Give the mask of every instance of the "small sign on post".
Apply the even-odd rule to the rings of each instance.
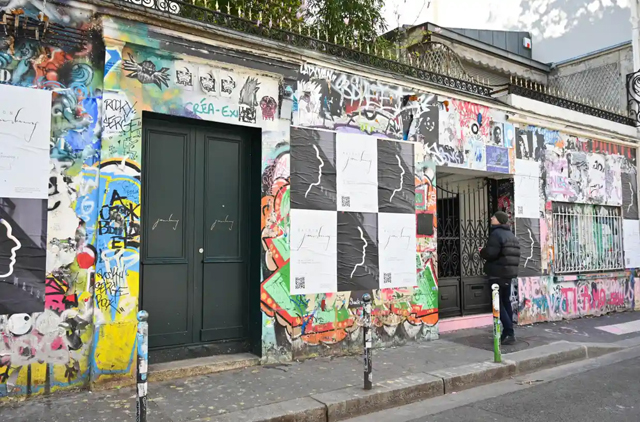
[[[147,422],[147,382],[148,360],[148,313],[142,309],[137,315],[138,322],[137,331],[137,416],[136,418],[137,422]]]
[[[363,334],[364,356],[364,390],[372,390],[372,334],[371,327],[372,323],[371,319],[372,305],[371,303],[372,299],[370,293],[365,293],[362,298],[363,302]]]
[[[501,353],[500,346],[501,336],[500,313],[500,307],[499,284],[492,284],[492,296],[493,318],[494,359],[495,363],[501,363]]]

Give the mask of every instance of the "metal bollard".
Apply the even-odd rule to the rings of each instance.
[[[372,332],[371,327],[372,323],[371,319],[372,305],[371,303],[372,299],[370,294],[366,293],[363,296],[363,328],[364,350],[364,390],[372,390]]]
[[[493,317],[493,325],[494,347],[494,363],[501,363],[501,357],[500,342],[501,336],[500,313],[500,308],[499,285],[494,283],[492,286],[492,295]]]
[[[137,422],[147,422],[147,382],[148,360],[148,313],[142,309],[137,315],[138,322],[137,329],[137,419],[136,417]]]

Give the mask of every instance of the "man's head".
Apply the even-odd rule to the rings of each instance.
[[[508,222],[508,216],[505,212],[501,211],[498,211],[492,216],[491,220],[491,224],[494,225],[500,225],[507,224]]]

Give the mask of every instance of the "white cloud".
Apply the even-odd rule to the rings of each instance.
[[[587,9],[592,13],[594,13],[599,9],[600,5],[600,4],[599,0],[594,0],[593,2],[587,5]]]

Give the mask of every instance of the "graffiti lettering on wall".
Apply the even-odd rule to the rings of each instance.
[[[30,174],[23,180],[32,180],[39,168],[44,172],[41,190],[44,194],[36,199],[0,198],[0,221],[6,222],[0,229],[0,254],[4,253],[7,239],[15,238],[18,242],[11,280],[0,281],[0,315],[0,342],[0,396],[34,394],[82,384],[88,379],[93,337],[93,274],[96,257],[95,242],[95,223],[97,219],[97,174],[92,166],[99,161],[101,117],[102,75],[104,56],[100,26],[91,21],[88,12],[79,10],[59,10],[60,24],[81,30],[91,37],[85,46],[68,44],[64,49],[48,46],[40,42],[17,38],[12,46],[0,45],[0,73],[9,85],[34,90],[13,97],[17,101],[46,93],[49,99],[44,103],[32,99],[27,107],[33,111],[43,104],[48,124],[38,123],[46,132],[45,136],[31,141],[32,146],[43,141],[44,164],[25,168]],[[26,5],[23,10],[25,15],[37,18],[42,6],[33,7]],[[0,154],[0,174],[6,163],[2,156],[11,155],[5,148]],[[0,274],[5,270],[4,259],[0,257]],[[5,300],[13,296],[13,304],[6,306]],[[116,372],[122,368],[116,364],[112,369]],[[28,306],[18,306],[23,299]],[[127,113],[124,105],[118,112]]]
[[[327,128],[345,132],[364,132],[375,136],[402,139],[406,137],[423,143],[436,144],[438,132],[438,105],[434,95],[416,93],[405,88],[386,84],[357,76],[319,67],[306,63],[301,67],[301,77],[298,82],[297,97],[298,113],[294,114],[294,123],[302,126]]]
[[[614,311],[633,309],[634,303],[634,291],[630,281],[630,274],[624,274],[614,277],[608,277],[572,280],[568,277],[562,278],[557,282],[553,281],[553,277],[518,278],[518,324],[524,324],[548,321],[556,321],[564,319],[599,315]]]

